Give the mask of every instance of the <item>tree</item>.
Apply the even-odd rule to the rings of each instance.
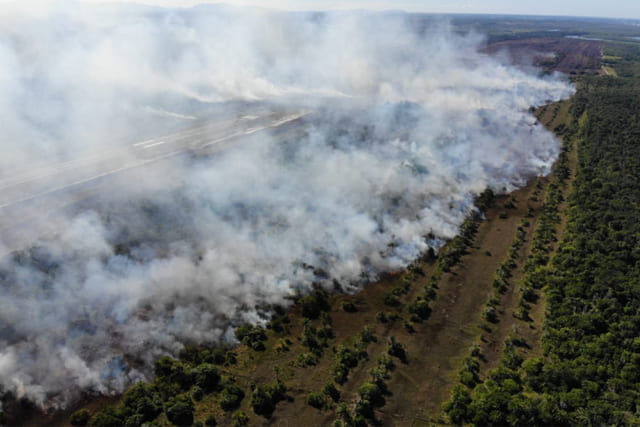
[[[330,397],[334,402],[337,402],[340,398],[340,393],[339,391],[333,382],[326,383],[323,389],[323,393]]]
[[[330,307],[328,303],[327,294],[323,289],[317,289],[311,294],[300,299],[299,302],[301,306],[302,310],[302,315],[307,318],[311,319],[315,319],[319,317],[322,312],[328,311]]]
[[[396,340],[395,336],[391,336],[388,341],[387,350],[388,354],[392,356],[398,357],[403,363],[407,363],[407,356],[406,351],[403,345]]]
[[[192,385],[191,378],[184,364],[183,363],[168,356],[163,356],[154,363],[154,371],[155,375],[168,383],[174,383],[184,390],[188,389]]]
[[[325,408],[327,403],[325,398],[323,394],[321,393],[316,392],[312,392],[307,395],[307,403],[311,406],[317,409],[323,409]]]
[[[208,363],[204,363],[196,367],[191,370],[191,374],[193,383],[201,388],[203,391],[208,392],[215,390],[218,386],[220,379],[220,375],[218,369],[213,365]]]
[[[469,411],[468,407],[472,400],[470,394],[466,388],[458,385],[454,388],[451,400],[445,403],[443,408],[454,424],[463,424],[469,420]]]
[[[178,426],[191,426],[193,422],[194,405],[192,399],[186,395],[178,395],[172,399],[167,403],[165,412],[169,421]]]
[[[120,427],[125,423],[121,416],[116,410],[116,408],[112,406],[108,406],[100,411],[93,415],[89,422],[89,427]]]
[[[253,390],[250,403],[255,413],[264,417],[269,418],[275,409],[275,405],[271,396],[264,386],[259,385]]]
[[[121,402],[121,412],[128,417],[138,415],[142,423],[148,421],[155,419],[162,411],[162,402],[159,397],[154,393],[149,385],[142,383],[137,383],[124,393]]]
[[[90,416],[89,412],[85,409],[80,409],[72,414],[69,420],[70,424],[74,426],[84,427],[88,423]]]
[[[242,411],[236,411],[232,416],[232,423],[233,427],[240,427],[247,426],[249,423],[249,417]]]
[[[366,382],[359,388],[358,393],[363,401],[371,402],[369,403],[375,407],[381,407],[386,403],[383,395],[383,391],[377,384],[370,382]]]
[[[240,404],[245,395],[244,391],[239,387],[233,384],[227,384],[224,388],[221,395],[220,403],[222,410],[229,411],[237,408]]]

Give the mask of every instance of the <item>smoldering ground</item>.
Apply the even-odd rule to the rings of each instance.
[[[19,171],[122,150],[135,159],[131,144],[141,138],[187,128],[218,113],[237,118],[257,107],[309,112],[293,132],[260,132],[212,156],[181,155],[110,177],[54,224],[54,230],[30,246],[3,258],[0,264],[0,381],[2,388],[28,397],[43,407],[62,407],[84,392],[114,393],[148,374],[150,362],[161,354],[175,354],[185,342],[213,343],[231,339],[231,326],[244,321],[261,321],[269,304],[288,304],[289,297],[308,291],[313,283],[355,291],[382,272],[404,267],[422,252],[452,237],[473,206],[473,197],[489,186],[498,191],[513,189],[535,175],[547,173],[558,152],[558,142],[528,114],[529,107],[569,96],[574,89],[557,77],[538,78],[478,52],[484,39],[476,34],[458,34],[445,23],[398,14],[340,13],[291,14],[220,6],[179,10],[124,6],[84,6],[63,2],[43,11],[5,10],[0,17],[0,110],[3,132],[0,178],[6,180]]]

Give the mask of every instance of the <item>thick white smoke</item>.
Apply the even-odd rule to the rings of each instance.
[[[148,136],[171,132],[223,113],[232,118],[247,111],[286,108],[305,113],[304,125],[283,133],[259,132],[209,157],[176,156],[111,177],[55,218],[55,230],[26,250],[4,257],[0,262],[0,385],[23,394],[45,407],[60,407],[75,399],[80,391],[115,392],[148,373],[145,368],[158,355],[177,352],[185,342],[216,342],[229,336],[229,326],[242,320],[259,321],[262,308],[311,289],[313,283],[354,291],[381,272],[402,268],[427,248],[453,236],[472,206],[473,197],[488,186],[500,191],[522,185],[532,176],[547,173],[558,152],[558,142],[528,114],[528,107],[569,96],[573,89],[561,79],[532,76],[479,53],[482,37],[457,34],[444,24],[414,17],[366,13],[292,14],[217,6],[180,10],[133,7],[93,7],[62,3],[37,16],[9,10],[0,15],[0,114],[3,132],[0,177],[4,184],[19,172],[122,150],[135,159],[130,145]]]

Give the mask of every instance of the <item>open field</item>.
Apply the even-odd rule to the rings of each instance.
[[[508,53],[515,63],[522,64],[533,64],[552,71],[557,71],[569,74],[596,74],[600,72],[601,63],[602,41],[597,41],[555,37],[557,38],[536,38],[501,41],[489,44],[487,48],[488,52],[493,53],[504,51]]]

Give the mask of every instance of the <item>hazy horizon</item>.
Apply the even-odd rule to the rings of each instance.
[[[458,1],[428,0],[351,0],[347,1],[325,0],[233,0],[219,1],[185,0],[77,0],[78,2],[96,4],[125,3],[174,8],[186,8],[206,4],[226,4],[236,6],[249,6],[290,11],[318,11],[363,9],[375,11],[396,10],[421,13],[446,14],[476,14],[566,17],[605,18],[640,20],[640,3],[629,0],[605,3],[597,1],[583,1],[573,0],[558,2],[543,0],[534,3],[528,2],[512,2],[505,0],[472,0]],[[16,6],[41,9],[73,2],[65,0],[54,1],[30,0],[19,2],[12,0],[0,0],[0,4]]]

